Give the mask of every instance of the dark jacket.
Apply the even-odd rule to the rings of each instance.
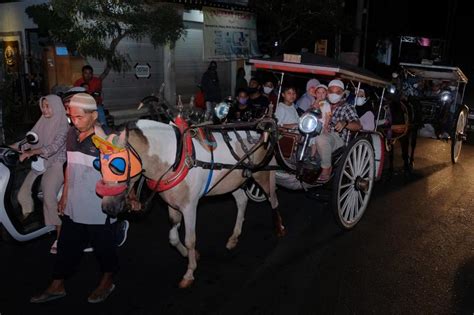
[[[203,75],[201,81],[201,86],[204,93],[205,101],[214,102],[219,102],[222,100],[221,93],[217,71],[209,69]]]

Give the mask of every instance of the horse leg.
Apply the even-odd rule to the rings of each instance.
[[[395,152],[394,154],[395,147],[394,143],[391,143],[390,146],[390,150],[388,154],[389,158],[389,170],[388,179],[390,180],[392,177],[394,173],[394,158]]]
[[[411,152],[409,161],[411,170],[413,170],[414,164],[414,159],[415,149],[417,144],[418,128],[419,127],[413,127],[413,129],[411,129],[411,139],[410,144],[411,148]]]
[[[405,135],[400,138],[400,143],[402,154],[402,159],[404,164],[404,168],[405,172],[409,172],[409,157],[408,153],[409,149],[409,135]]]
[[[243,189],[238,189],[232,193],[235,199],[237,206],[237,216],[234,228],[233,233],[228,240],[227,245],[226,243],[226,248],[230,250],[234,248],[237,245],[239,236],[241,235],[242,227],[243,222],[248,201],[248,198]]]
[[[173,246],[179,251],[182,256],[186,257],[188,254],[187,250],[181,242],[179,238],[178,230],[181,224],[182,216],[181,212],[169,206],[168,207],[169,217],[172,224],[172,226],[169,232],[169,241],[172,246]]]
[[[196,221],[196,212],[197,204],[193,203],[182,208],[182,212],[184,217],[185,227],[185,245],[187,250],[188,256],[188,265],[187,270],[179,284],[179,288],[187,288],[191,286],[194,280],[194,272],[197,267],[197,254],[195,249],[196,239],[195,227]]]
[[[256,173],[254,177],[255,180],[264,191],[266,194],[270,203],[272,210],[272,215],[275,232],[278,237],[282,237],[286,235],[286,230],[283,224],[282,218],[278,209],[278,199],[276,193],[276,175],[275,171],[264,172]]]

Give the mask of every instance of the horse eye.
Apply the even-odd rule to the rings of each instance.
[[[109,166],[112,172],[117,175],[122,175],[125,173],[126,163],[124,159],[119,157],[120,158],[115,158],[110,162]]]
[[[92,162],[94,168],[98,171],[102,170],[101,169],[100,159],[99,158],[95,158],[97,159],[93,160],[93,164]]]

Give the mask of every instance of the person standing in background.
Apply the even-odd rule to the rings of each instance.
[[[235,96],[238,97],[239,90],[240,91],[244,89],[247,89],[248,85],[248,83],[246,79],[245,78],[246,73],[243,67],[241,67],[237,70],[236,81],[235,92]]]
[[[107,126],[107,122],[103,104],[102,87],[102,80],[99,78],[94,76],[93,69],[90,65],[86,65],[82,67],[82,77],[77,80],[74,84],[75,87],[83,87],[86,89],[87,93],[93,96],[97,104],[98,120],[102,126]]]
[[[203,75],[201,81],[201,86],[204,93],[205,100],[206,104],[206,120],[211,119],[213,109],[215,104],[221,101],[221,90],[219,84],[219,80],[217,72],[217,64],[215,61],[211,61],[207,70]]]

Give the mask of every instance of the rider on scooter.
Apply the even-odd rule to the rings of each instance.
[[[44,167],[41,168],[31,169],[24,181],[18,193],[18,200],[22,208],[23,219],[26,219],[34,210],[34,204],[32,196],[32,187],[35,180],[39,175],[43,174],[41,182],[41,186],[43,194],[43,212],[45,225],[52,225],[56,226],[57,235],[59,235],[61,225],[61,221],[58,216],[57,197],[60,189],[64,181],[63,166],[66,160],[66,153],[65,146],[66,136],[69,128],[64,107],[60,98],[56,95],[48,95],[40,99],[39,104],[42,114],[32,130],[38,135],[39,142],[34,145],[30,145],[21,148],[22,152],[19,158],[21,162],[34,156],[40,156],[44,162]],[[57,240],[51,246],[51,253],[56,253]],[[10,146],[18,151],[18,143]]]

